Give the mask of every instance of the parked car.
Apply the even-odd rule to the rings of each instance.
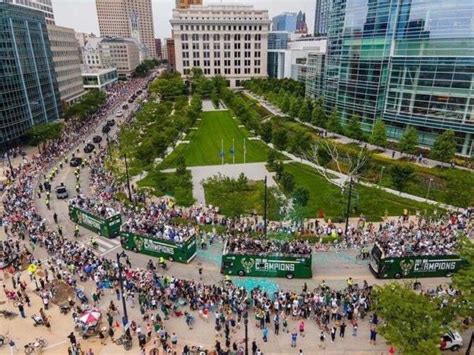
[[[102,127],[102,131],[103,133],[107,133],[110,132],[110,126],[107,124]]]
[[[123,115],[123,111],[120,110],[116,112],[115,116],[118,117],[122,117]]]
[[[112,119],[108,119],[107,121],[107,125],[110,127],[114,126],[115,125],[115,121],[112,117]]]
[[[461,336],[457,331],[450,330],[441,338],[440,349],[441,350],[447,350],[456,351],[460,349],[463,345],[463,340]]]
[[[70,159],[70,163],[69,161],[71,167],[76,167],[82,164],[82,158],[78,157],[74,157]]]
[[[55,189],[56,193],[56,197],[59,199],[65,199],[69,197],[68,192],[66,188],[62,183],[61,185],[56,187]]]
[[[94,144],[90,143],[87,143],[84,147],[83,151],[85,152],[83,153],[87,153],[87,154],[92,152],[95,148]]]
[[[102,141],[102,137],[99,135],[95,135],[92,140],[95,144],[96,142],[96,144],[101,142]]]

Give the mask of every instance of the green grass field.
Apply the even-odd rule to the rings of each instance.
[[[160,164],[160,168],[167,168],[175,166],[177,157],[183,154],[186,160],[187,166],[195,166],[214,165],[221,164],[221,158],[220,154],[223,141],[224,151],[224,162],[229,164],[233,163],[231,151],[234,139],[235,145],[235,163],[244,163],[243,145],[245,138],[246,152],[246,162],[261,162],[266,161],[267,157],[268,149],[263,142],[249,140],[250,133],[243,127],[239,128],[239,121],[233,119],[229,111],[217,111],[215,112],[204,112],[202,115],[202,120],[197,124],[198,130],[191,130],[186,139],[191,141],[189,144],[182,144],[177,147],[173,153],[169,156]]]
[[[309,190],[310,194],[310,198],[308,203],[304,210],[306,218],[311,218],[318,217],[320,210],[324,211],[326,218],[330,218],[334,220],[344,214],[347,206],[347,197],[341,195],[340,189],[330,183],[313,169],[307,166],[296,163],[292,163],[284,166],[285,171],[289,172],[294,176],[297,187],[301,186]],[[370,221],[375,221],[379,220],[387,213],[388,216],[398,216],[402,214],[404,209],[408,209],[411,215],[415,214],[417,210],[421,213],[432,213],[436,208],[433,206],[399,197],[393,194],[387,193],[375,188],[370,188],[363,186],[357,185],[356,190],[359,196],[358,209],[351,214],[358,217],[362,212]]]

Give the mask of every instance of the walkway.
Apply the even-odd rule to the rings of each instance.
[[[247,163],[245,164],[231,164],[206,166],[188,167],[192,174],[193,192],[193,197],[201,204],[206,205],[204,188],[202,184],[204,180],[217,175],[220,175],[237,179],[242,172],[249,180],[263,180],[267,175],[267,186],[277,186],[274,177],[275,173],[269,172],[266,168],[266,163]],[[176,169],[166,169],[162,172],[174,172]]]
[[[227,110],[227,108],[223,103],[222,101],[219,101],[219,108],[215,108],[211,100],[205,99],[203,100],[202,101],[202,110],[203,112],[214,111],[223,111]]]
[[[336,141],[342,144],[348,144],[353,143],[365,146],[370,151],[381,151],[377,154],[381,155],[385,158],[398,160],[404,156],[401,152],[394,150],[373,145],[369,143],[358,141],[340,134],[330,132],[323,128],[317,127],[310,123],[301,121],[297,118],[292,118],[296,121],[310,128],[324,132],[325,135],[330,135]],[[243,93],[257,101],[264,107],[273,114],[277,116],[290,117],[283,113],[280,109],[261,97],[245,89]],[[415,161],[411,162],[423,167],[433,168],[439,166],[446,167],[450,167],[449,163],[442,162],[423,157],[423,162],[420,163]],[[456,166],[457,169],[466,170],[464,171],[474,172],[474,170],[460,166]]]

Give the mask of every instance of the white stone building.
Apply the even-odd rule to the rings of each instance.
[[[240,87],[243,81],[256,77],[267,77],[267,57],[268,35],[271,23],[269,19],[267,10],[255,10],[253,6],[233,5],[211,5],[207,6],[191,5],[188,9],[174,9],[171,21],[173,37],[175,43],[176,70],[184,75],[188,75],[193,67],[201,68],[205,76],[223,75],[231,87]]]

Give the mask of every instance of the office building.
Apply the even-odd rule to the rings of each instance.
[[[59,93],[47,29],[45,17],[42,12],[23,7],[0,2],[0,103],[0,144],[21,137],[31,127],[38,124],[50,122],[60,118],[61,112]]]
[[[326,58],[325,53],[318,52],[314,52],[309,52],[305,64],[298,65],[300,64],[295,65],[294,72],[291,74],[298,76],[298,72],[296,66],[301,66],[301,68],[305,67],[305,76],[304,80],[305,84],[305,94],[313,99],[317,99],[320,97],[324,97],[324,74],[325,62]]]
[[[314,34],[316,36],[325,36],[327,35],[329,15],[331,7],[332,0],[316,0],[315,5],[315,11]]]
[[[113,86],[118,80],[118,74],[116,68],[92,68],[86,65],[81,65],[81,71],[83,80],[83,84],[85,89],[95,89],[104,91]]]
[[[202,0],[176,0],[176,8],[183,9],[188,8],[192,5],[202,5]]]
[[[155,38],[155,44],[156,58],[158,59],[162,59],[162,46],[161,39],[157,38]]]
[[[296,32],[296,26],[297,14],[293,12],[286,12],[272,18],[272,31],[277,31]]]
[[[136,68],[140,63],[140,55],[139,44],[132,39],[127,39],[116,37],[98,37],[89,39],[83,49],[84,56],[83,61],[88,67],[95,68],[116,68],[118,76],[121,78],[129,78],[134,72]]]
[[[52,55],[58,86],[60,99],[64,107],[78,100],[85,92],[81,75],[81,59],[79,55],[78,44],[73,29],[52,25],[47,25],[48,35],[50,43]]]
[[[165,37],[162,42],[163,44],[161,49],[162,51],[161,56],[162,54],[162,60],[164,60],[168,61],[168,53],[167,44],[167,40]]]
[[[299,11],[296,20],[296,30],[295,32],[299,34],[306,34],[308,33],[308,29],[307,27],[305,13],[304,13],[301,11]]]
[[[45,17],[46,23],[54,25],[55,23],[54,15],[53,11],[52,2],[51,0],[0,0],[0,2],[8,3],[32,9],[39,11],[43,13]]]
[[[175,46],[175,42],[173,38],[168,38],[167,40],[166,38],[167,55],[168,59],[168,63],[171,71],[175,71],[176,69],[176,61]]]
[[[100,33],[101,37],[113,37],[132,38],[142,43],[146,49],[147,55],[152,58],[156,58],[156,53],[155,49],[153,20],[151,0],[96,0],[96,4]]]
[[[242,82],[251,78],[267,76],[267,57],[268,35],[271,22],[268,17],[268,10],[256,10],[251,6],[229,5],[211,5],[209,6],[191,6],[187,9],[173,9],[173,16],[170,22],[172,26],[176,60],[176,70],[185,75],[189,75],[193,67],[199,67],[203,69],[204,75],[209,77],[217,75],[223,75],[231,87],[240,87]]]
[[[333,0],[328,35],[328,57],[325,70],[325,105],[328,112],[336,107],[344,123],[354,114],[361,116],[364,130],[370,131],[375,120],[380,117],[385,121],[389,137],[399,139],[408,125],[418,129],[419,144],[430,147],[438,135],[448,129],[454,130],[457,141],[457,152],[472,157],[474,148],[474,35],[474,2],[461,0],[411,1],[383,0]]]

